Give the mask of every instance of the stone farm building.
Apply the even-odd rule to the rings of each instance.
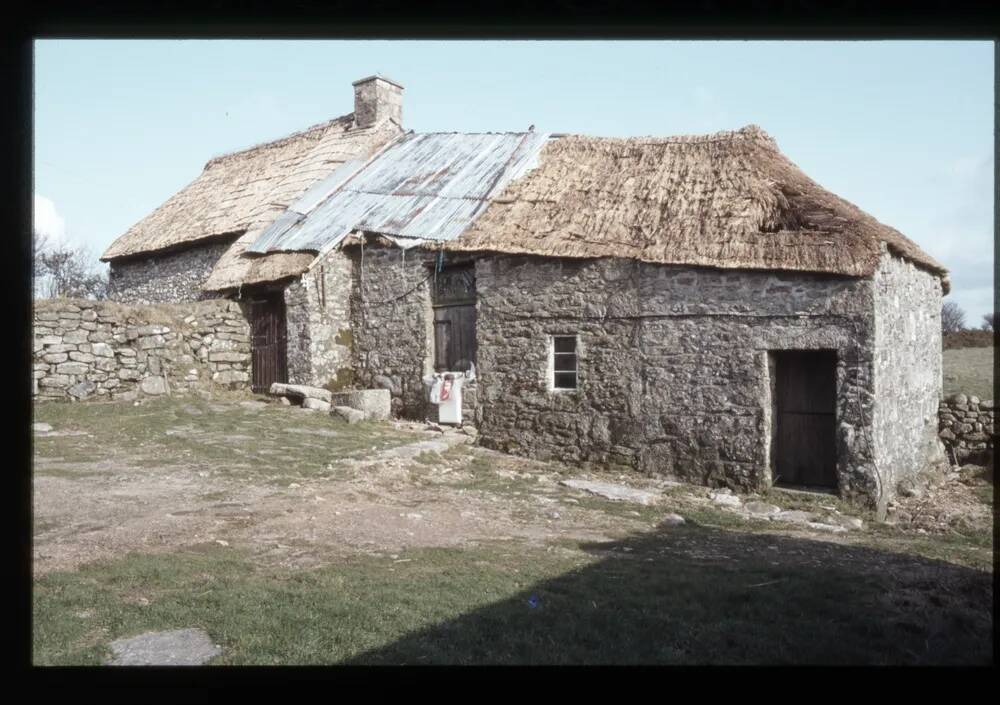
[[[253,369],[235,376],[261,390],[278,380],[335,388],[389,388],[397,415],[424,419],[429,412],[422,377],[430,371],[476,366],[478,378],[466,407],[485,446],[537,458],[618,466],[699,483],[760,490],[774,482],[836,489],[841,496],[871,503],[940,455],[936,420],[941,387],[941,299],[948,289],[947,270],[901,234],[817,185],[781,154],[774,140],[757,127],[703,136],[616,139],[528,132],[478,134],[406,132],[402,126],[402,87],[385,78],[372,77],[355,82],[355,112],[273,142],[212,159],[198,178],[116,240],[102,256],[110,265],[112,298],[125,303],[181,302],[205,298],[235,298],[251,323]]]

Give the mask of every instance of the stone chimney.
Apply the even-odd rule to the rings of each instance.
[[[356,127],[363,128],[370,127],[386,120],[391,120],[401,127],[402,123],[402,95],[403,87],[394,81],[378,75],[374,75],[354,82],[355,100],[354,119]]]

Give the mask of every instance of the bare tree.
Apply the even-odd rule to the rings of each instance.
[[[34,294],[36,298],[58,298],[62,297],[75,298],[106,299],[108,282],[106,271],[85,248],[55,242],[44,234],[35,233],[34,243],[35,247],[33,260]]]
[[[943,332],[948,333],[958,332],[965,329],[965,313],[955,302],[945,302],[942,308],[942,328]]]
[[[982,315],[983,322],[980,328],[985,331],[993,331],[998,329],[997,326],[998,315],[995,311],[994,313],[986,314]]]

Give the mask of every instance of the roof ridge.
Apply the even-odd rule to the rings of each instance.
[[[650,145],[654,146],[676,144],[697,144],[736,141],[755,141],[777,147],[776,140],[756,124],[749,124],[739,129],[719,131],[713,133],[665,136],[661,137],[651,136],[635,136],[625,137],[597,136],[569,133],[561,133],[564,139],[574,139],[613,143]]]
[[[353,123],[354,112],[351,112],[291,133],[276,139],[259,143],[212,157],[205,165],[205,169],[234,157],[241,156],[251,152],[266,148],[275,148],[283,146],[289,142],[315,132],[328,129],[337,123],[350,119]]]

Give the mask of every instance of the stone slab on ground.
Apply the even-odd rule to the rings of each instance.
[[[656,492],[641,490],[625,486],[602,482],[577,479],[561,480],[560,484],[574,489],[578,489],[616,501],[626,501],[648,506],[657,502],[661,495]]]
[[[369,389],[365,390],[357,390],[332,393],[331,404],[335,406],[343,406],[352,408],[363,412],[366,420],[386,420],[390,418],[391,410],[391,395],[389,389]]]
[[[275,382],[270,386],[269,393],[276,396],[291,396],[304,399],[309,398],[316,399],[327,403],[331,403],[332,393],[327,389],[305,385],[288,384]]]
[[[46,423],[37,422],[33,424],[33,432],[38,433],[47,433],[53,430],[51,425]]]
[[[353,424],[364,420],[364,412],[345,406],[334,406],[330,412],[332,416],[337,416],[343,419],[349,424]]]
[[[107,665],[128,666],[155,666],[172,665],[183,666],[200,665],[221,654],[221,649],[211,641],[207,633],[200,629],[190,628],[163,632],[150,632],[130,638],[117,640],[109,644],[114,655]]]
[[[710,498],[712,502],[718,505],[738,508],[743,504],[739,497],[728,492],[717,491],[710,494]]]
[[[748,513],[759,516],[771,516],[780,513],[781,509],[775,505],[755,500],[745,503],[744,508]]]
[[[686,522],[684,518],[678,514],[674,513],[668,513],[661,521],[661,525],[670,526],[675,526],[684,525]]]
[[[321,411],[329,411],[331,407],[331,403],[310,397],[303,398],[302,406],[303,408]]]
[[[800,510],[785,510],[771,516],[772,520],[784,521],[794,523],[804,524],[815,520],[817,514]]]

